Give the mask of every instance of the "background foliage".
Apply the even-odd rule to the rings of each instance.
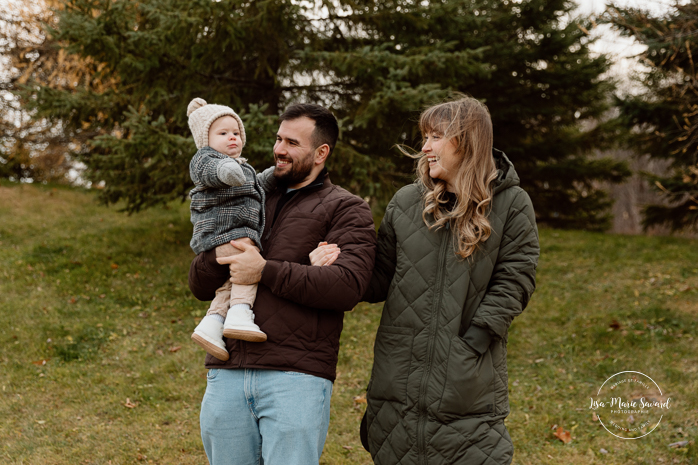
[[[0,177],[16,180],[31,180],[35,182],[58,181],[64,179],[69,170],[76,167],[70,152],[87,150],[87,142],[98,134],[91,132],[71,133],[64,131],[63,121],[56,118],[44,118],[31,112],[15,92],[24,86],[28,89],[47,86],[57,90],[69,92],[77,86],[86,86],[100,92],[106,85],[113,85],[113,79],[106,83],[95,81],[92,77],[96,69],[93,62],[68,53],[46,32],[46,28],[55,23],[56,17],[51,8],[60,10],[62,4],[55,0],[28,2],[8,0],[0,12],[0,97]]]
[[[88,166],[87,178],[107,184],[101,198],[109,203],[124,199],[130,212],[178,197],[184,198],[191,184],[186,167],[195,149],[187,128],[185,107],[194,96],[229,105],[243,114],[250,140],[245,154],[260,169],[270,163],[276,116],[292,101],[318,102],[331,108],[342,122],[341,142],[330,162],[333,181],[370,200],[379,211],[397,188],[412,180],[413,161],[393,149],[397,143],[421,147],[415,121],[423,107],[440,101],[456,90],[484,100],[492,112],[496,146],[509,154],[534,202],[539,220],[553,225],[602,229],[607,225],[608,198],[598,187],[599,181],[620,181],[629,173],[623,163],[587,157],[593,147],[604,146],[609,134],[605,125],[596,124],[607,109],[613,82],[600,77],[611,65],[605,56],[594,57],[589,53],[588,20],[571,17],[574,2],[567,0],[376,1],[372,0],[294,2],[287,0],[246,1],[240,0],[148,0],[142,1],[64,0],[48,33],[51,41],[66,54],[95,65],[89,79],[67,89],[30,79],[19,94],[34,116],[60,125],[67,137],[89,140],[73,153]]]
[[[695,1],[682,4],[676,2],[665,15],[658,16],[639,9],[611,6],[604,18],[625,35],[648,47],[640,56],[646,70],[635,77],[641,91],[637,94],[618,99],[617,104],[621,111],[620,122],[631,132],[626,142],[641,154],[648,154],[655,158],[671,161],[671,170],[663,176],[649,176],[650,180],[668,201],[670,205],[652,205],[645,209],[644,225],[666,224],[675,230],[698,225],[698,78],[696,66],[698,59],[698,5]]]

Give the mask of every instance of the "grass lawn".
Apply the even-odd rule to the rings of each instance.
[[[206,382],[202,351],[190,341],[190,333],[208,306],[191,297],[185,277],[193,254],[188,245],[191,229],[188,206],[179,204],[131,216],[97,205],[90,193],[68,188],[0,183],[0,446],[0,464],[206,464],[199,434],[198,413]],[[516,448],[514,464],[559,464],[698,463],[695,441],[698,431],[698,241],[674,238],[617,236],[574,231],[541,230],[542,251],[536,292],[527,310],[514,322],[509,335],[509,384],[512,413],[506,421]],[[358,426],[365,404],[354,399],[364,394],[371,367],[372,345],[382,306],[362,304],[346,316],[332,406],[332,418],[322,464],[371,464],[358,439]],[[588,401],[609,376],[625,369],[649,374],[673,400],[658,429],[640,440],[623,440],[611,436],[592,417]],[[572,441],[565,445],[552,434],[554,424],[571,432]],[[688,440],[687,446],[670,448],[669,444]]]

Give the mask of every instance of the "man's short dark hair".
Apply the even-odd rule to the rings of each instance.
[[[336,144],[339,133],[338,123],[335,117],[327,108],[314,104],[295,104],[288,107],[280,117],[279,122],[294,120],[299,118],[306,117],[312,119],[315,123],[315,128],[312,134],[312,142],[316,148],[324,144],[329,146],[331,154]]]

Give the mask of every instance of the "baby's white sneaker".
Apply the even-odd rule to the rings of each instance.
[[[223,336],[227,338],[242,340],[252,342],[263,342],[267,340],[267,336],[254,321],[254,314],[250,306],[246,304],[234,304],[229,310],[223,328]]]
[[[191,337],[193,341],[199,345],[208,353],[220,360],[225,361],[229,359],[229,354],[223,341],[223,334],[224,326],[221,321],[222,317],[219,315],[206,315],[195,329]]]

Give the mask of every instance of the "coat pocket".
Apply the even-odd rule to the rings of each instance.
[[[374,363],[368,396],[373,399],[383,400],[406,403],[406,390],[412,355],[413,332],[411,328],[387,326],[379,326],[374,347]]]
[[[450,421],[462,416],[492,413],[494,412],[494,370],[490,348],[481,356],[459,337],[454,337],[451,342],[448,359],[446,379],[438,411],[443,420]]]

